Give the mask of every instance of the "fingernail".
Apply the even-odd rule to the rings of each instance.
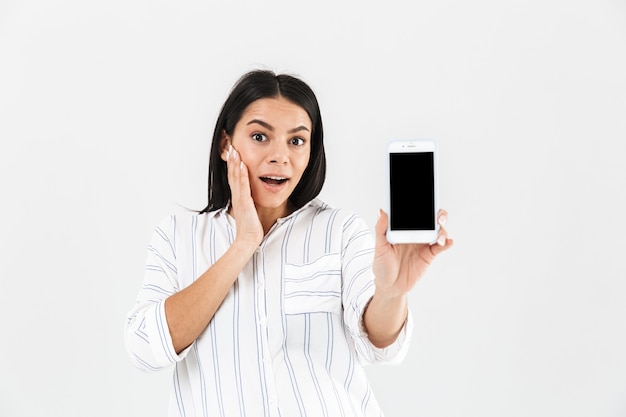
[[[244,164],[242,160],[240,163],[240,170],[243,170],[244,166]]]
[[[440,246],[444,246],[446,242],[446,237],[442,235],[438,238],[437,242]]]
[[[442,215],[439,219],[439,224],[442,226],[444,226],[447,220],[447,217],[444,215]]]

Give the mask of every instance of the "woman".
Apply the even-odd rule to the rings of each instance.
[[[209,165],[208,206],[198,214],[168,216],[156,229],[148,251],[144,284],[126,322],[126,345],[138,368],[154,371],[175,364],[169,416],[381,416],[381,411],[371,391],[362,366],[370,363],[399,361],[406,354],[413,324],[407,305],[407,293],[422,276],[434,258],[454,244],[441,226],[438,244],[392,245],[385,238],[387,215],[381,211],[373,238],[365,222],[355,214],[332,208],[316,198],[324,184],[326,166],[321,115],[316,98],[310,87],[295,77],[254,70],[240,78],[222,108],[215,127]],[[441,211],[438,222],[443,225],[447,213]]]

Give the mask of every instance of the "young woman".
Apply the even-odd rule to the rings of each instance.
[[[149,246],[144,283],[127,318],[125,338],[129,354],[140,369],[155,370],[175,365],[169,416],[378,416],[382,415],[366,378],[362,365],[378,362],[400,361],[406,353],[413,325],[406,296],[436,256],[453,245],[443,226],[436,244],[392,245],[386,239],[387,214],[381,210],[374,237],[360,216],[328,206],[317,198],[324,182],[326,166],[321,115],[315,95],[308,85],[295,77],[254,70],[240,78],[222,108],[214,132],[209,165],[208,206],[199,213],[169,216],[158,225]],[[442,210],[438,219],[442,226],[447,214]]]

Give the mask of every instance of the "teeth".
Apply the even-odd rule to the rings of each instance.
[[[269,177],[264,177],[272,180],[276,180],[278,181],[287,179],[285,177],[281,177],[267,176]]]

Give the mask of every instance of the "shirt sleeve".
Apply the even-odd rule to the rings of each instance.
[[[185,357],[187,350],[177,355],[174,348],[167,323],[164,306],[165,299],[179,290],[177,275],[175,230],[176,226],[176,216],[170,216],[159,223],[155,229],[147,249],[147,254],[143,284],[138,294],[135,305],[128,313],[125,325],[125,342],[128,353],[135,365],[140,369],[146,371],[155,371],[171,365]]]
[[[344,311],[344,321],[348,331],[354,342],[358,358],[362,365],[381,363],[400,363],[407,354],[413,330],[413,319],[410,311],[401,331],[395,342],[384,348],[379,348],[373,345],[369,339],[363,323],[363,314],[375,291],[374,277],[372,269],[375,243],[372,233],[363,219],[357,216],[352,216],[343,224],[343,259],[342,272],[344,279],[343,297]]]

